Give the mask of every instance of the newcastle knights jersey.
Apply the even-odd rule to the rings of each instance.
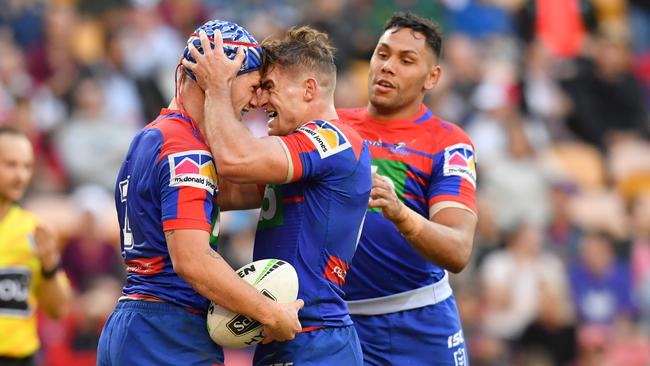
[[[407,206],[428,219],[441,209],[448,207],[458,207],[476,212],[475,196],[476,176],[474,148],[469,138],[459,127],[436,117],[423,105],[417,115],[409,119],[388,121],[377,120],[368,115],[365,108],[360,109],[338,110],[341,121],[354,128],[361,135],[371,152],[373,169],[380,175],[388,177],[394,183],[396,194]],[[422,257],[399,232],[393,223],[383,217],[379,209],[369,209],[359,245],[344,287],[347,300],[357,300],[387,296],[429,285],[443,278],[445,271]]]
[[[176,111],[163,109],[159,117],[138,133],[133,140],[119,173],[115,193],[116,204],[121,232],[121,249],[127,269],[127,279],[122,294],[131,298],[157,298],[197,312],[205,313],[209,302],[174,272],[168,250],[164,232],[169,230],[192,229],[211,231],[212,212],[218,208],[213,205],[213,197],[216,193],[217,177],[212,156],[200,132],[192,121]]]
[[[366,211],[372,183],[369,151],[357,133],[351,128],[334,121],[313,120],[305,124],[289,135],[279,137],[289,161],[289,170],[286,184],[266,186],[255,242],[254,259],[277,258],[291,263],[296,269],[299,280],[299,297],[305,301],[305,305],[298,315],[304,329],[326,326],[343,326],[352,325],[342,289],[355,250]]]

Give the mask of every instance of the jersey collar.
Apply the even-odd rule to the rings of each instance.
[[[423,104],[422,104],[418,113],[411,117],[405,119],[393,120],[383,120],[377,119],[369,114],[367,108],[364,108],[363,111],[364,122],[367,122],[383,126],[386,128],[390,128],[393,127],[398,128],[411,127],[413,123],[417,124],[429,119],[432,115],[430,110]]]
[[[192,129],[202,142],[207,142],[204,136],[200,130],[195,120],[189,116],[182,113],[183,111],[166,108],[162,108],[160,114],[162,116],[166,116],[175,118],[180,119],[191,125]]]

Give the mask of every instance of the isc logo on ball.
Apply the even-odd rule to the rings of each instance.
[[[234,318],[225,325],[231,333],[236,336],[241,336],[255,330],[261,325],[259,322],[246,316],[240,314]],[[267,290],[263,288],[262,294],[275,301],[277,301],[275,297]]]
[[[293,301],[297,298],[298,288],[298,280],[296,271],[289,263],[276,259],[265,259],[256,261],[244,266],[237,271],[239,276],[271,300],[284,303]],[[244,315],[230,311],[213,303],[209,307],[207,319],[207,327],[211,338],[219,345],[230,348],[241,348],[256,344],[264,339],[264,334],[262,324],[255,320]]]

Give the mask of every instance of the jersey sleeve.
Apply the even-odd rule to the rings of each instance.
[[[443,208],[456,207],[467,209],[476,214],[476,190],[477,186],[476,169],[476,159],[474,147],[468,136],[459,128],[455,126],[450,130],[446,130],[445,136],[439,140],[438,147],[439,152],[435,161],[430,184],[427,190],[427,201],[429,209],[429,218]]]
[[[210,232],[213,206],[213,198],[217,185],[217,174],[211,154],[206,150],[185,150],[165,155],[158,161],[157,166],[159,180],[163,229],[165,231],[183,229],[196,229]]]
[[[289,135],[278,137],[287,155],[289,166],[286,183],[300,181],[316,180],[347,175],[356,167],[356,161],[360,153],[362,142],[348,139],[350,134],[332,123],[325,121],[310,121]]]

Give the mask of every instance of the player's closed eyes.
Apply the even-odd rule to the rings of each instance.
[[[272,81],[268,80],[263,82],[262,83],[260,87],[262,90],[269,91],[273,88],[274,84]]]

